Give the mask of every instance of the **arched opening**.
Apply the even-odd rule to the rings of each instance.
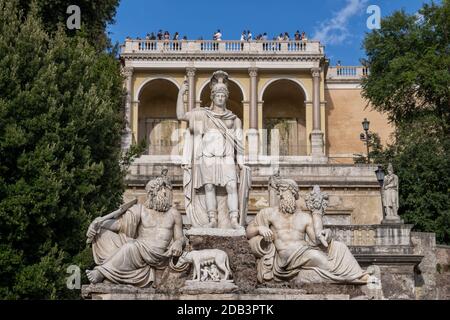
[[[243,105],[242,101],[244,100],[242,91],[236,83],[231,80],[228,81],[229,98],[227,104],[227,109],[231,110],[239,119],[243,120]],[[201,107],[211,106],[211,90],[208,82],[202,90],[200,97],[201,101]]]
[[[139,97],[138,124],[138,142],[145,140],[147,148],[144,154],[153,155],[170,155],[178,144],[178,140],[176,136],[179,126],[179,122],[176,117],[176,108],[178,89],[176,85],[170,81],[165,79],[156,79],[147,83],[140,92]]]
[[[292,80],[284,79],[280,79],[269,84],[263,92],[263,123],[265,130],[263,139],[268,142],[263,144],[263,154],[269,155],[292,156],[301,156],[307,154],[306,119],[305,98],[305,94],[301,86]]]

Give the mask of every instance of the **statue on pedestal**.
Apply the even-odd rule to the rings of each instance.
[[[188,129],[184,139],[183,162],[182,166],[184,171],[183,184],[186,211],[194,228],[227,228],[240,229],[245,223],[245,218],[247,207],[248,193],[251,183],[250,169],[243,164],[244,156],[242,122],[235,114],[226,108],[226,103],[229,95],[228,86],[228,74],[222,71],[218,71],[213,74],[210,84],[212,104],[207,107],[199,107],[185,113],[183,97],[188,89],[187,81],[183,83],[179,92],[177,106],[177,118],[188,122]],[[241,170],[239,174],[236,166]]]
[[[399,189],[399,183],[398,176],[393,173],[393,167],[391,163],[389,163],[388,168],[388,174],[384,178],[383,185],[382,189],[383,203],[385,214],[384,220],[401,221],[400,217],[398,216],[399,200],[399,195],[398,197]]]
[[[105,280],[112,283],[133,285],[139,287],[146,287],[155,281],[155,269],[161,269],[167,266],[172,255],[177,257],[181,255],[185,242],[182,229],[182,220],[178,211],[172,207],[172,185],[167,176],[167,170],[163,170],[162,176],[148,182],[146,189],[148,199],[145,205],[139,204],[135,201],[104,217],[96,218],[91,224],[87,232],[88,242],[92,242],[92,248],[94,260],[97,265],[94,269],[86,271],[90,283],[99,283]]]
[[[293,279],[301,283],[310,283],[333,282],[364,284],[374,280],[367,272],[363,271],[345,244],[331,238],[331,229],[322,229],[322,221],[314,221],[323,217],[319,211],[324,209],[326,195],[320,193],[320,189],[315,188],[313,195],[309,197],[310,206],[314,207],[316,211],[314,215],[308,212],[302,212],[297,206],[296,201],[299,197],[299,190],[296,182],[290,179],[281,179],[277,177],[271,181],[278,192],[279,203],[277,207],[266,208],[260,211],[255,218],[248,226],[246,231],[250,246],[257,259],[258,277],[258,282],[262,283],[273,280],[280,281],[287,281]]]

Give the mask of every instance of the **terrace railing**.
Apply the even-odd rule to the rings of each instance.
[[[323,54],[323,46],[321,46],[319,41],[275,41],[271,40],[265,41],[253,41],[225,40],[221,41],[207,40],[181,40],[177,41],[173,40],[126,40],[121,49],[121,54],[140,53],[164,53],[168,54],[187,53],[238,54],[240,53],[245,54],[251,53],[256,54],[292,54],[292,55],[305,53],[310,54]]]
[[[359,79],[365,76],[369,75],[370,71],[368,67],[360,66],[337,66],[335,67],[329,67],[328,69],[327,78],[330,79]]]

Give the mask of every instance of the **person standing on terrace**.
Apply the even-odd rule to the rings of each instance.
[[[223,40],[222,39],[222,34],[219,28],[216,33],[214,35],[214,40],[219,41]]]
[[[302,35],[302,39],[303,41],[307,41],[308,40],[305,32],[303,30]]]
[[[244,30],[241,35],[240,40],[241,42],[242,40],[242,42],[247,40],[247,38],[246,31]]]

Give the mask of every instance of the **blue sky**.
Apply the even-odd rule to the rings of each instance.
[[[134,38],[138,36],[145,37],[146,33],[156,32],[160,29],[169,31],[171,35],[178,30],[181,36],[185,35],[190,39],[197,39],[201,36],[205,39],[211,39],[213,32],[218,29],[222,30],[224,40],[239,39],[241,32],[250,28],[254,36],[260,33],[267,32],[270,38],[286,30],[292,37],[296,30],[305,31],[310,39],[317,39],[322,41],[326,47],[326,54],[333,65],[339,60],[345,65],[358,65],[360,57],[364,57],[364,52],[361,47],[365,33],[369,31],[366,26],[366,22],[369,16],[366,12],[368,5],[379,5],[382,17],[389,15],[396,10],[403,9],[407,12],[414,13],[419,9],[426,0],[273,0],[229,0],[225,1],[209,0],[162,0],[158,1],[150,0],[121,0],[116,17],[116,22],[108,27],[113,43],[118,42],[122,43],[127,35]]]

